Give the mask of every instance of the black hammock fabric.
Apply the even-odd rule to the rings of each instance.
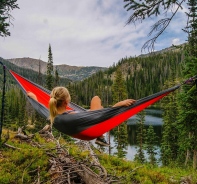
[[[81,107],[71,102],[66,108],[66,110],[75,110],[79,112],[73,114],[69,114],[65,113],[56,117],[53,124],[54,128],[61,132],[76,138],[84,140],[91,140],[96,138],[100,136],[114,128],[131,117],[162,98],[180,87],[179,85],[173,87],[157,93],[151,95],[143,98],[136,101],[135,104],[127,107],[112,107],[100,109],[101,110],[88,111]],[[18,83],[25,95],[27,91],[33,92],[37,96],[38,102],[28,97],[28,99],[37,112],[44,117],[47,118],[49,117],[48,103],[50,98],[50,92],[44,88],[32,82],[25,78],[10,70],[11,74]]]

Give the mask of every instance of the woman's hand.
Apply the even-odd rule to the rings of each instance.
[[[134,104],[136,100],[132,99],[127,99],[123,101],[122,102],[122,106],[129,106]]]
[[[122,101],[121,101],[114,105],[113,107],[122,106],[128,106],[132,105],[137,101],[133,99],[127,99]]]
[[[37,101],[38,101],[36,95],[33,93],[29,91],[27,91],[27,96]]]

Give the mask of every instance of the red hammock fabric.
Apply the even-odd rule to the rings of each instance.
[[[87,136],[87,134],[90,139],[93,139],[100,136],[109,131],[113,128],[119,125],[123,122],[130,118],[131,117],[144,109],[150,105],[154,103],[168,94],[170,93],[168,92],[164,94],[146,102],[132,108],[115,116],[100,123],[90,127],[87,129],[81,132],[80,133],[72,136],[81,139],[86,139]]]
[[[26,79],[16,73],[11,70],[10,71],[10,72],[15,79],[21,86],[25,91],[26,92],[30,91],[34,93],[35,94],[37,98],[39,103],[43,105],[48,109],[48,106],[50,98],[50,94],[44,91],[33,83],[32,83]],[[68,106],[67,109],[68,110],[74,110]]]

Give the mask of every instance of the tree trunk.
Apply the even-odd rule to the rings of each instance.
[[[197,167],[197,150],[194,150],[193,155],[193,169],[196,169]]]
[[[185,161],[185,166],[186,166],[189,160],[190,156],[190,151],[191,150],[187,149]],[[191,132],[189,132],[189,140],[191,137]]]
[[[190,156],[190,152],[189,149],[187,149],[185,162],[185,167],[187,164]]]

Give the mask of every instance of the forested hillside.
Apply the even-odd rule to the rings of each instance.
[[[150,95],[163,89],[164,84],[170,77],[174,72],[178,80],[181,75],[181,63],[184,58],[183,52],[171,52],[144,57],[136,57],[124,58],[119,61],[116,65],[112,66],[106,71],[100,71],[88,78],[80,82],[74,83],[70,83],[68,87],[72,92],[72,100],[79,104],[88,106],[91,98],[95,95],[99,95],[102,99],[104,106],[112,105],[113,100],[112,93],[112,86],[116,73],[117,69],[120,68],[124,77],[128,93],[128,98],[132,98],[137,99]]]

